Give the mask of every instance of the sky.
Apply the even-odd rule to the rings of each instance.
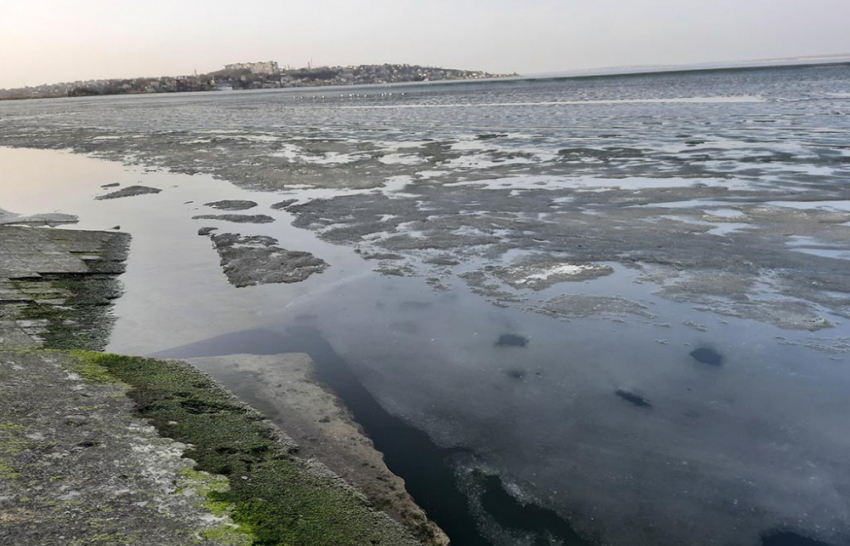
[[[89,79],[192,74],[217,70],[226,63],[267,60],[300,67],[312,59],[314,65],[402,63],[524,74],[620,66],[678,64],[850,53],[850,0],[298,0],[0,0],[0,88]]]

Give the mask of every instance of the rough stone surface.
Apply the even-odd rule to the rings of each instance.
[[[24,345],[46,341],[52,347],[63,348],[100,349],[105,346],[112,319],[109,313],[111,302],[121,294],[117,276],[122,273],[130,236],[122,233],[98,232],[0,226],[0,342],[13,345]]]
[[[157,546],[168,545],[248,545],[247,536],[236,533],[227,514],[214,514],[205,507],[204,487],[227,488],[227,480],[192,471],[193,461],[183,457],[188,447],[160,436],[144,421],[132,416],[133,404],[124,394],[127,387],[119,383],[92,383],[74,372],[75,360],[65,353],[37,351],[8,352],[0,350],[0,543],[18,546],[87,546],[125,544]]]

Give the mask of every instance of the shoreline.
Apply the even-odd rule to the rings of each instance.
[[[273,392],[266,402],[287,404],[278,410],[301,423],[301,431],[318,432],[308,424],[322,421],[328,441],[303,460],[300,444],[189,363],[89,352],[103,347],[111,325],[109,309],[121,290],[118,284],[129,241],[124,233],[0,226],[0,250],[17,258],[0,266],[0,300],[3,373],[11,402],[22,388],[35,389],[27,419],[22,422],[13,406],[0,405],[4,430],[13,436],[3,438],[0,465],[7,483],[0,508],[4,519],[0,534],[25,545],[27,536],[37,536],[48,545],[56,537],[32,526],[52,511],[53,499],[66,489],[65,478],[49,481],[38,469],[52,467],[44,458],[62,449],[63,457],[83,457],[74,474],[74,499],[91,495],[92,510],[80,512],[73,532],[86,544],[97,544],[97,536],[116,537],[123,527],[134,528],[124,517],[133,517],[134,509],[110,492],[110,509],[95,500],[102,488],[114,478],[94,451],[64,447],[72,431],[93,437],[86,445],[120,445],[121,429],[107,423],[88,429],[92,424],[104,422],[104,411],[123,411],[154,425],[157,432],[147,450],[181,453],[192,464],[173,467],[172,481],[184,476],[216,486],[198,485],[198,509],[170,512],[179,530],[153,525],[152,533],[172,533],[184,528],[208,541],[203,544],[249,544],[256,540],[319,544],[447,545],[448,540],[404,492],[403,482],[383,466],[383,459],[332,393],[316,382],[307,355],[278,355],[273,362],[291,362],[289,376],[277,374],[277,380],[299,383],[295,402],[287,390]],[[185,497],[184,485],[159,491],[158,502],[168,504]],[[95,524],[102,509],[122,511],[116,526]],[[345,481],[322,462],[326,455],[350,471]],[[349,486],[356,468],[369,464],[374,476]],[[85,316],[93,333],[82,335],[72,320]],[[270,502],[270,492],[288,492],[271,506],[259,509],[256,502]],[[73,388],[57,380],[44,381],[65,369]],[[77,412],[48,429],[42,428],[70,411]],[[90,282],[109,297],[92,298]],[[80,395],[104,402],[79,406]],[[225,357],[222,361],[252,363],[252,358]],[[49,436],[53,443],[44,448],[38,443]],[[123,410],[105,410],[108,405],[122,404]],[[370,486],[370,481],[389,484],[389,488]],[[178,444],[163,444],[157,438],[169,438]],[[306,524],[294,524],[293,517],[306,518]],[[138,487],[155,487],[141,478]],[[354,450],[344,448],[354,441],[359,447]],[[73,285],[62,281],[69,277],[77,280]],[[56,403],[71,409],[57,411]],[[127,406],[126,396],[136,401]],[[38,406],[41,399],[52,401]]]

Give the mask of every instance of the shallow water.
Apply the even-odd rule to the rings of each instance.
[[[318,232],[289,225],[299,214],[269,208],[279,200],[352,199],[375,191],[355,186],[249,191],[204,174],[168,174],[67,153],[1,149],[0,208],[24,214],[58,211],[80,215],[81,229],[107,229],[118,225],[134,237],[109,351],[177,356],[308,351],[318,363],[322,379],[343,398],[417,500],[458,545],[547,544],[807,544],[802,536],[838,546],[850,538],[848,483],[848,321],[829,306],[809,302],[834,327],[811,333],[741,316],[740,310],[780,296],[767,269],[743,295],[732,293],[735,317],[714,303],[665,296],[650,264],[600,258],[614,273],[594,279],[510,292],[527,299],[499,306],[456,274],[507,264],[540,251],[519,245],[498,255],[469,250],[455,269],[437,271],[443,289],[433,289],[422,276],[433,274],[421,261],[438,253],[403,254],[414,275],[383,276],[348,244],[332,244]],[[761,224],[789,211],[843,213],[848,197],[838,185],[848,164],[837,160],[823,168],[824,158],[843,158],[848,100],[824,94],[850,88],[848,79],[815,71],[811,77],[785,74],[766,86],[759,71],[731,83],[716,75],[666,77],[655,85],[647,77],[576,82],[416,88],[390,98],[369,92],[359,99],[302,97],[292,92],[48,102],[7,107],[6,134],[24,135],[23,110],[46,125],[43,138],[74,125],[129,132],[188,131],[182,140],[228,138],[260,155],[275,141],[294,160],[343,169],[332,174],[340,177],[365,141],[393,151],[378,194],[400,203],[412,198],[441,222],[444,205],[418,193],[421,181],[436,180],[418,152],[424,138],[448,138],[463,155],[443,161],[443,191],[467,189],[462,237],[489,235],[472,219],[487,215],[487,192],[513,191],[501,205],[533,200],[535,191],[554,193],[551,203],[586,218],[619,218],[605,237],[671,221],[676,225],[662,242],[689,247],[716,236],[719,249],[753,240],[799,258],[802,250],[820,252],[818,264],[840,263],[848,248],[839,229],[811,232],[809,216],[789,218],[798,238],[777,239]],[[208,238],[195,234],[206,225],[246,235],[271,235],[288,250],[309,250],[332,266],[299,284],[235,288],[228,283]],[[648,166],[632,158],[584,158],[571,174],[500,172],[483,180],[457,178],[488,167],[502,151],[530,153],[516,167],[538,166],[566,147],[578,149],[603,142],[651,150]],[[260,204],[245,213],[270,215],[276,222],[256,226],[190,218],[215,211],[202,204],[223,199],[248,199]],[[560,318],[540,312],[545,301],[562,296],[618,296],[633,305],[598,299],[605,311],[574,310]],[[660,156],[671,146],[682,152],[712,147],[714,171],[701,177],[683,176],[677,162]],[[432,238],[428,223],[392,224],[397,211],[375,209],[388,231],[364,233],[363,241],[378,241],[405,230],[414,238]],[[95,202],[102,184],[157,186],[161,194]],[[646,204],[586,202],[588,193],[611,187],[648,198]],[[775,159],[754,173],[733,176],[758,148]],[[312,156],[292,135],[313,140],[342,148]],[[730,188],[715,198],[676,192],[699,190],[696,183]],[[844,298],[849,287],[833,284],[823,293]],[[476,139],[481,129],[506,131],[504,137]],[[328,228],[346,222],[331,209]],[[747,99],[753,86],[763,91],[759,102]],[[396,167],[421,169],[425,175],[395,172]],[[787,192],[816,192],[802,201]],[[702,231],[687,240],[686,225]],[[132,153],[131,138],[117,137]],[[561,261],[570,255],[546,250]],[[786,102],[792,94],[809,102]],[[39,132],[26,135],[37,146]]]

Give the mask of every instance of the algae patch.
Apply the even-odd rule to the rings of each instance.
[[[313,546],[352,546],[365,544],[386,545],[417,544],[401,526],[371,507],[366,499],[350,488],[342,486],[334,476],[315,471],[293,456],[291,447],[281,441],[280,433],[258,413],[240,403],[201,372],[184,363],[93,353],[74,353],[88,366],[101,366],[111,375],[131,386],[128,396],[136,402],[137,414],[149,420],[163,436],[195,447],[188,453],[196,463],[195,470],[225,476],[229,484],[228,489],[203,486],[205,496],[215,509],[232,506],[231,517],[243,530],[253,535],[255,544],[309,544]]]

